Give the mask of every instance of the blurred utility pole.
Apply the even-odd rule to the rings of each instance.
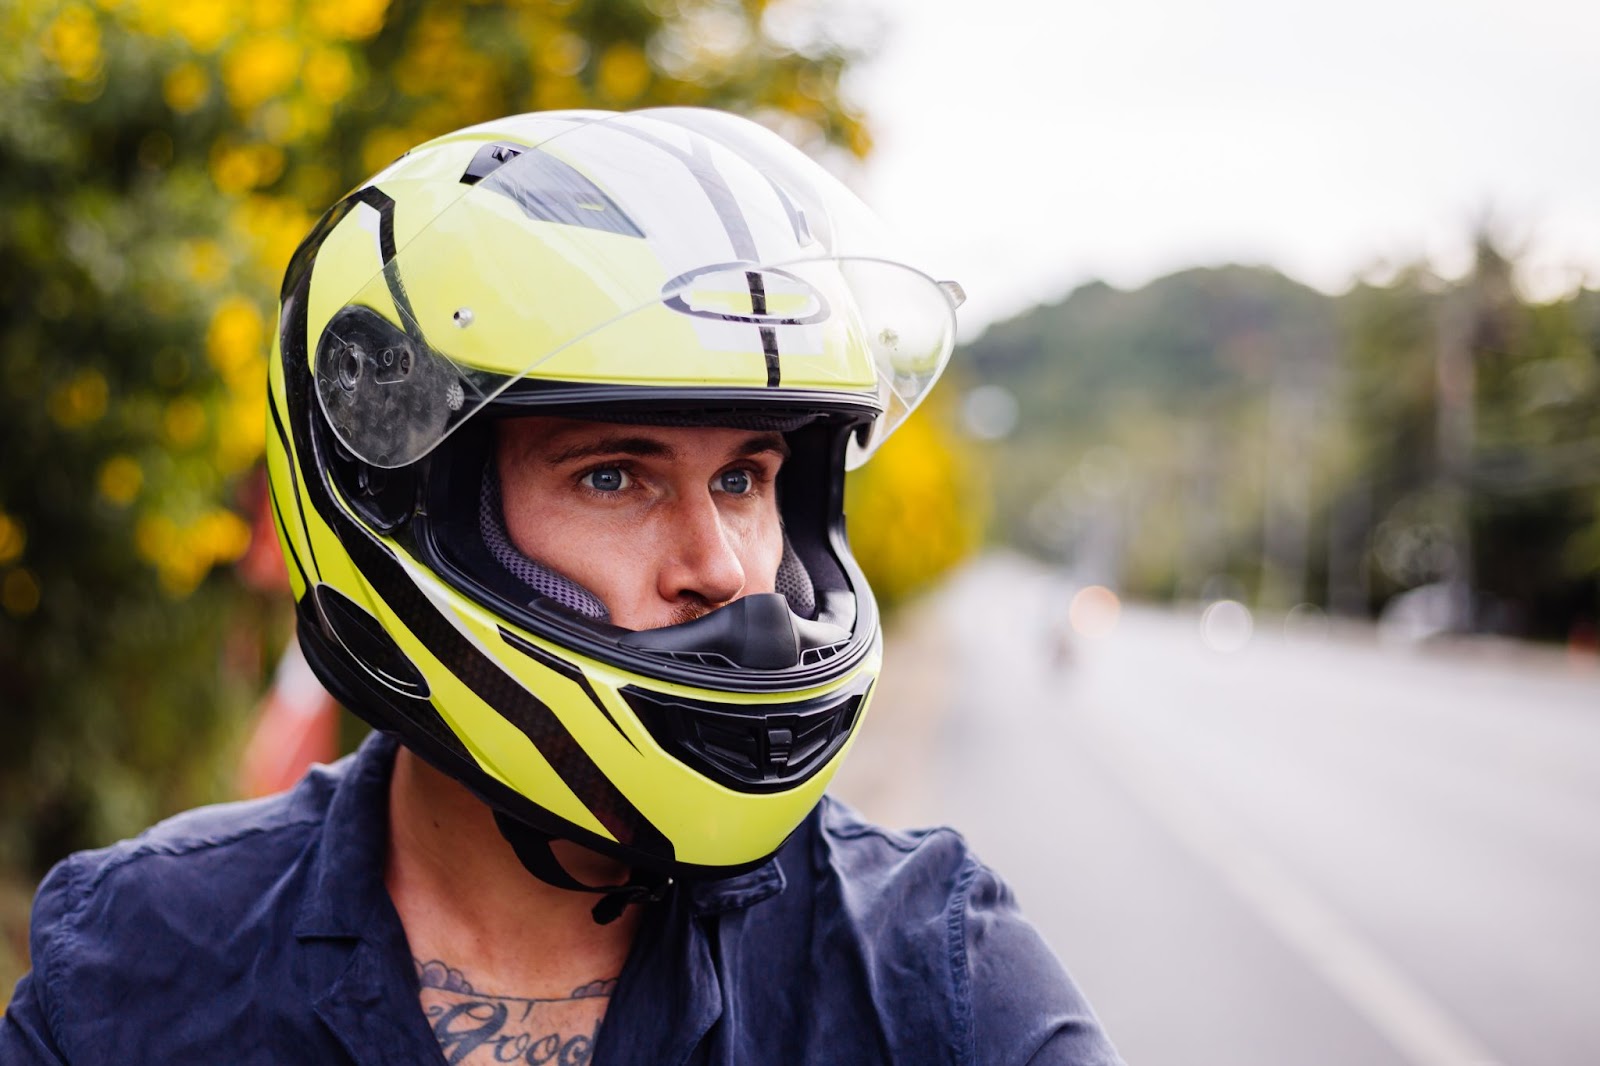
[[[1331,613],[1353,618],[1366,618],[1370,607],[1371,587],[1367,549],[1372,525],[1373,493],[1370,479],[1364,474],[1354,478],[1333,502],[1328,520],[1327,583],[1327,608]]]
[[[1310,527],[1311,431],[1315,421],[1314,402],[1303,382],[1281,368],[1287,360],[1281,353],[1276,357],[1274,375],[1268,400],[1262,520],[1263,555],[1262,577],[1257,596],[1257,605],[1286,608],[1305,601]]]
[[[1316,446],[1322,414],[1323,397],[1330,386],[1329,373],[1337,360],[1319,343],[1304,339],[1274,349],[1268,398],[1262,520],[1263,557],[1262,578],[1257,595],[1258,606],[1289,608],[1308,599],[1312,497],[1316,473]]]
[[[1482,311],[1483,295],[1478,267],[1465,288],[1446,294],[1439,313],[1436,359],[1436,437],[1438,485],[1447,508],[1446,520],[1453,552],[1450,569],[1442,578],[1448,588],[1450,613],[1449,627],[1453,632],[1470,629],[1474,615],[1472,543],[1470,510],[1472,471],[1476,433],[1476,369],[1474,359],[1476,325]]]
[[[1222,442],[1210,412],[1187,418],[1180,425],[1181,531],[1178,545],[1176,595],[1179,600],[1199,600],[1208,579],[1218,571],[1225,553],[1226,533],[1222,519],[1223,507],[1220,486],[1224,474],[1221,457]]]

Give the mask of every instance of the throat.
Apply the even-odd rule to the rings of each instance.
[[[417,964],[424,1011],[437,1034],[480,1022],[505,1027],[516,1017],[559,1016],[567,1040],[583,1034],[572,1027],[586,1017],[598,1024],[636,935],[641,909],[631,906],[613,923],[598,926],[590,915],[597,896],[553,887],[529,874],[500,833],[488,808],[456,781],[440,774],[403,747],[398,753],[390,786],[389,842],[384,879]],[[557,855],[579,876],[608,880],[626,879],[627,870],[568,842],[556,842]],[[504,1019],[494,1005],[505,1007]]]

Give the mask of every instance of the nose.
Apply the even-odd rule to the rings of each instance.
[[[665,600],[674,603],[703,603],[710,606],[720,606],[737,598],[745,587],[745,572],[723,517],[710,493],[702,491],[681,496],[656,531],[661,538],[664,558],[658,577],[658,591]]]

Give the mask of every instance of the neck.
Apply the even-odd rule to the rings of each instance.
[[[390,789],[389,850],[385,873],[386,883],[416,955],[433,958],[447,948],[458,958],[473,958],[479,970],[521,975],[522,979],[558,978],[541,959],[587,960],[612,976],[619,972],[637,927],[639,907],[628,907],[620,919],[606,926],[597,925],[590,914],[598,895],[557,888],[529,874],[499,831],[490,810],[464,787],[402,747],[397,753]],[[616,884],[627,880],[628,869],[622,864],[567,841],[555,841],[551,850],[574,877],[585,884]]]

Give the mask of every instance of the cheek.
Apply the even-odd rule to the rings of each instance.
[[[748,516],[730,525],[730,541],[745,573],[745,593],[774,592],[776,576],[783,552],[783,537],[781,524],[775,509]]]

